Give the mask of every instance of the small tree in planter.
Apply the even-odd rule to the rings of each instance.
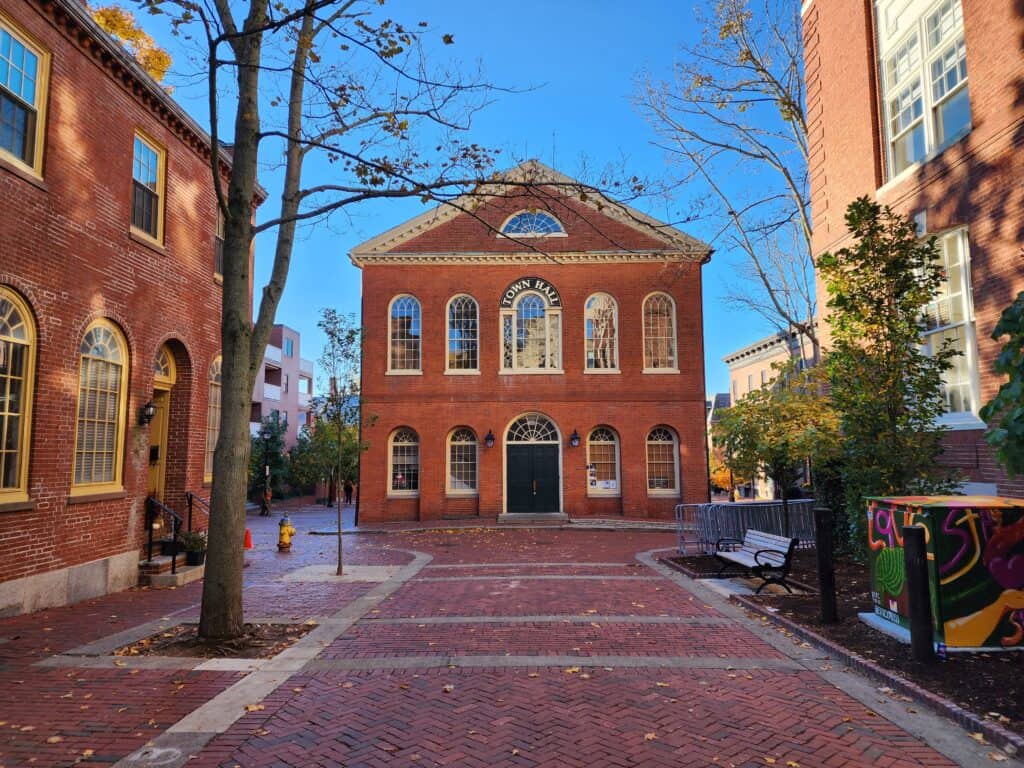
[[[1006,335],[1008,339],[995,363],[996,372],[1007,377],[994,398],[980,410],[980,417],[990,424],[990,429],[984,439],[995,449],[997,458],[1011,476],[1024,474],[1024,293],[1020,293],[1009,307],[1004,310],[992,334],[994,341]]]
[[[192,566],[201,565],[204,563],[207,546],[207,535],[205,531],[187,531],[180,534],[183,548],[186,554],[186,564]]]

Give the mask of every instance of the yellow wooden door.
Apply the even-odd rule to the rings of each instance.
[[[153,402],[157,408],[150,426],[150,440],[149,463],[147,494],[153,496],[162,501],[164,490],[168,436],[168,424],[170,391],[158,389],[153,392]]]

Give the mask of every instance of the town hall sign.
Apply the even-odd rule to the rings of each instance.
[[[510,285],[502,295],[501,308],[511,308],[519,294],[526,291],[534,291],[545,296],[551,306],[561,306],[560,295],[553,285],[538,277],[529,277],[519,279]]]

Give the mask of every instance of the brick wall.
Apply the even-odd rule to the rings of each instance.
[[[162,343],[168,342],[175,356],[179,378],[171,396],[166,502],[183,511],[185,490],[201,490],[207,402],[207,371],[219,348],[220,289],[212,274],[215,209],[207,162],[192,135],[142,101],[146,93],[79,46],[90,42],[45,13],[60,7],[0,0],[0,6],[48,49],[52,56],[42,180],[30,179],[7,161],[0,164],[0,282],[15,289],[30,305],[39,334],[29,473],[30,504],[0,507],[0,582],[71,566],[141,547],[148,464],[149,427],[138,425],[138,411],[153,395],[153,358]],[[98,317],[109,318],[123,330],[129,352],[123,492],[92,500],[70,499],[78,378],[78,349],[86,324]],[[167,149],[166,234],[162,248],[149,245],[129,235],[133,134],[140,128]]]

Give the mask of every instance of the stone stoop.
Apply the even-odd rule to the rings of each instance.
[[[186,554],[182,552],[177,555],[176,573],[171,574],[171,556],[156,556],[151,561],[143,560],[139,562],[139,586],[163,587],[181,586],[204,577],[205,564],[197,566],[189,566],[185,565]]]

